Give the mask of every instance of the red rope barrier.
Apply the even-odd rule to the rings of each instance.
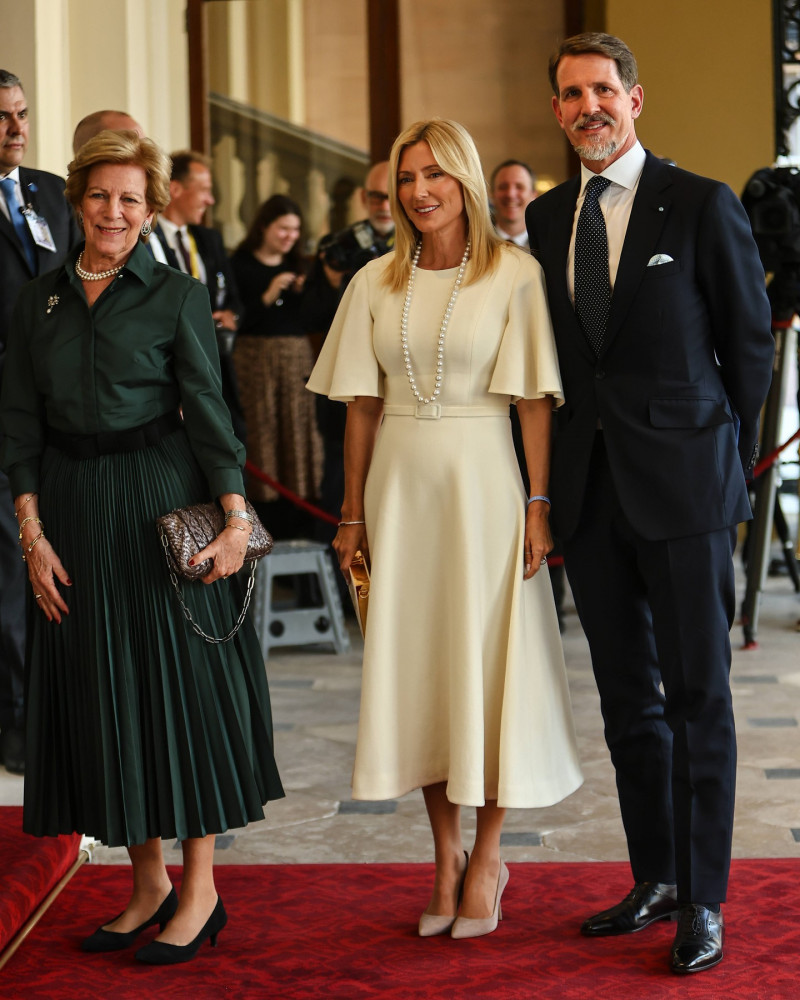
[[[775,463],[780,453],[788,447],[793,442],[800,437],[800,427],[787,441],[780,445],[758,462],[754,468],[753,475],[754,479],[761,475],[767,469]]]
[[[257,467],[250,460],[246,460],[245,465],[246,471],[259,480],[269,486],[296,506],[308,512],[318,519],[337,526],[339,519],[304,499],[287,488]]]

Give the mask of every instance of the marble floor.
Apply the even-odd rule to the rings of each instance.
[[[216,855],[220,864],[431,861],[432,847],[421,793],[415,792],[397,801],[367,803],[351,801],[349,786],[359,704],[361,640],[351,627],[351,652],[339,655],[322,645],[272,651],[267,663],[275,726],[276,755],[287,798],[268,806],[266,821],[218,837]],[[739,744],[738,783],[734,857],[800,857],[800,633],[797,629],[800,603],[786,575],[769,578],[761,607],[757,650],[742,651],[742,627],[734,626],[732,684]],[[567,602],[563,637],[585,781],[582,787],[562,803],[546,809],[509,811],[503,839],[503,856],[512,861],[624,860],[627,856],[586,643],[574,612]],[[23,780],[0,769],[0,805],[21,803]],[[124,850],[99,847],[94,854],[96,864],[126,861]],[[475,811],[464,810],[465,844],[470,844]],[[180,844],[166,843],[167,860],[180,860]]]

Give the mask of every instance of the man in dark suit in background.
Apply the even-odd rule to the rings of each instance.
[[[64,180],[55,175],[21,166],[28,142],[28,109],[21,82],[14,74],[0,69],[0,377],[2,373],[7,337],[14,305],[21,287],[35,276],[58,267],[78,238],[78,229],[64,196]],[[12,499],[7,477],[0,471],[0,759],[9,772],[24,773],[24,736],[23,697],[26,573],[19,547]]]
[[[531,249],[544,268],[566,399],[557,417],[550,486],[553,532],[562,539],[567,573],[590,648],[617,785],[635,886],[623,902],[586,920],[582,933],[594,936],[633,932],[663,917],[680,918],[670,960],[673,971],[686,974],[711,967],[722,959],[723,915],[730,861],[737,749],[729,683],[730,638],[735,602],[732,558],[737,523],[751,517],[745,478],[755,459],[759,411],[770,385],[773,345],[763,272],[744,209],[727,186],[662,163],[638,144],[634,124],[644,102],[635,60],[625,43],[609,35],[587,34],[565,40],[550,66],[555,116],[581,159],[581,175],[539,197],[526,210]]]
[[[221,236],[216,230],[201,224],[207,208],[215,203],[212,189],[211,160],[202,153],[187,150],[171,153],[172,165],[170,188],[170,203],[160,217],[155,231],[170,264],[201,280],[208,287],[213,317],[217,326],[222,380],[223,396],[230,410],[235,433],[244,443],[246,431],[231,353],[241,311],[241,303]]]

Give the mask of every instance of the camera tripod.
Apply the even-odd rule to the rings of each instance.
[[[755,510],[747,544],[746,590],[741,612],[745,649],[755,649],[760,603],[768,568],[773,529],[778,533],[787,567],[796,592],[800,592],[800,576],[785,517],[781,509],[778,492],[779,478],[777,457],[755,481]],[[766,400],[762,429],[761,450],[764,455],[770,455],[779,443],[780,415],[788,384],[789,367],[796,353],[797,333],[792,324],[792,318],[786,319],[774,317],[772,323],[776,349],[772,383]]]

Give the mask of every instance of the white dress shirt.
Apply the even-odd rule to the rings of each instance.
[[[528,250],[529,248],[529,240],[527,230],[523,229],[521,233],[514,235],[509,234],[502,230],[499,226],[495,225],[495,229],[498,236],[507,241],[513,243],[523,249]]]
[[[170,220],[164,214],[158,219],[169,246],[174,250],[180,269],[188,273],[183,256],[176,242],[180,239],[187,255],[190,254],[190,247],[187,238],[187,225],[179,226]],[[198,251],[196,256],[199,273],[199,278],[205,285],[206,281],[205,265]]]
[[[24,206],[26,201],[23,197],[19,177],[19,167],[16,167],[0,179],[11,178],[15,183],[15,191],[18,203]],[[0,210],[4,215],[8,221],[11,221],[11,217],[5,197],[1,189],[0,191]]]
[[[613,291],[623,245],[634,199],[645,162],[645,152],[638,140],[633,147],[598,175],[581,164],[581,186],[576,205],[567,263],[567,281],[570,297],[574,302],[574,256],[575,230],[589,180],[596,176],[606,177],[612,182],[600,196],[598,202],[605,220],[608,240],[610,285]]]

